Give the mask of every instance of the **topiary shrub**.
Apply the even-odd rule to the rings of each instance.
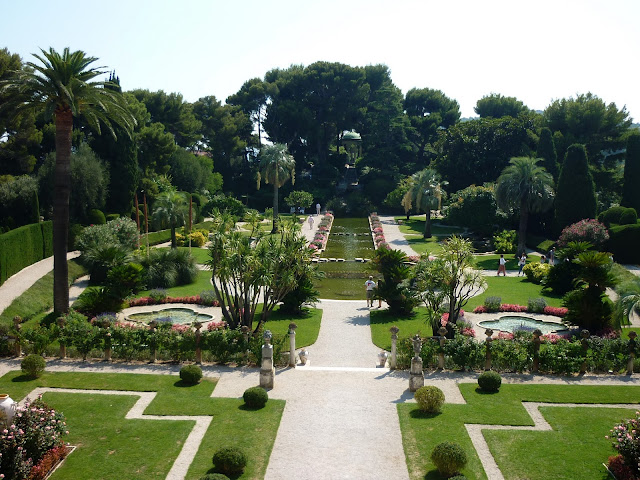
[[[230,480],[228,479],[230,478],[223,474],[219,473],[211,473],[213,474],[208,474],[200,478],[200,480]]]
[[[460,475],[456,475],[452,477],[449,478],[449,480],[467,480],[467,477],[461,474]]]
[[[439,413],[446,397],[440,388],[433,386],[423,386],[414,393],[414,397],[419,406],[422,411],[430,413]]]
[[[91,209],[88,213],[88,218],[87,216],[88,222],[92,225],[102,225],[106,224],[106,218],[104,214],[101,210],[97,209]]]
[[[481,374],[478,378],[478,384],[481,390],[486,392],[490,392],[494,393],[498,391],[501,385],[502,380],[500,375],[496,372],[492,371],[486,371]]]
[[[186,365],[181,368],[179,375],[181,380],[185,383],[190,385],[194,385],[198,384],[201,380],[203,375],[202,371],[200,367],[196,365]]]
[[[259,387],[253,387],[246,389],[243,395],[243,399],[245,403],[249,408],[258,409],[263,408],[266,404],[268,400],[268,394],[263,388]]]
[[[21,362],[21,369],[23,373],[27,376],[31,378],[38,378],[44,371],[46,367],[46,361],[42,356],[34,354],[30,354],[25,357]]]
[[[247,463],[247,457],[243,450],[237,447],[224,447],[215,452],[212,459],[216,470],[226,475],[233,475],[242,473]]]
[[[459,472],[467,464],[467,457],[465,452],[460,445],[449,441],[438,444],[433,450],[430,458],[438,470],[439,473],[446,478],[448,478]]]
[[[619,224],[622,225],[633,225],[637,223],[638,217],[636,210],[633,208],[626,208],[624,212],[620,215]]]

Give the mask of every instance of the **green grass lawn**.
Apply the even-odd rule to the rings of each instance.
[[[542,291],[542,286],[534,284],[526,280],[526,277],[508,277],[486,276],[487,288],[484,292],[477,296],[471,298],[465,307],[465,311],[472,311],[475,307],[484,303],[484,299],[489,296],[496,296],[501,297],[503,303],[527,305],[529,298],[535,298],[544,297],[549,306],[558,307],[562,306],[562,298],[559,296],[554,296]]]
[[[191,254],[195,259],[197,264],[204,264],[211,259],[208,248],[203,248],[192,246],[191,250]],[[188,251],[190,247],[176,247],[180,250]],[[161,247],[168,249],[171,247]]]
[[[418,254],[430,254],[437,255],[442,252],[442,247],[439,242],[443,239],[434,236],[428,239],[423,239],[422,236],[405,236],[406,239],[410,247]]]
[[[174,297],[199,295],[202,291],[209,290],[213,290],[213,287],[211,283],[211,272],[207,270],[199,270],[197,273],[196,281],[191,284],[178,286],[166,289],[169,296]],[[150,290],[145,290],[138,293],[135,297],[143,297],[148,296]]]
[[[12,319],[16,316],[19,316],[26,320],[30,319],[48,310],[53,308],[53,270],[38,280],[28,289],[21,295],[15,299],[0,315],[0,324],[13,325]],[[68,260],[69,276],[69,284],[73,283],[76,279],[86,274],[87,270],[74,260]]]
[[[409,221],[406,220],[406,216],[398,216],[393,218],[402,222],[399,226],[400,232],[406,235],[409,234],[418,234],[422,235],[424,231],[425,215],[420,215],[418,216],[411,216]],[[449,235],[462,233],[463,229],[459,227],[438,224],[434,224],[434,220],[432,218],[431,232],[435,235]]]
[[[280,312],[277,307],[271,314],[265,325],[265,329],[269,329],[273,333],[279,335],[287,335],[290,323],[295,322],[297,326],[296,333],[296,348],[299,348],[311,345],[316,342],[319,332],[322,315],[322,310],[314,308],[305,308],[301,316],[294,316]],[[289,352],[289,343],[288,340],[285,346],[285,350]]]
[[[407,317],[399,317],[391,313],[387,310],[371,310],[370,317],[372,342],[379,348],[389,351],[391,348],[391,335],[389,330],[393,325],[400,329],[398,336],[400,338],[413,337],[416,333],[420,333],[423,337],[432,335],[431,326],[427,323],[426,310],[423,306],[415,309],[415,315]]]
[[[65,388],[158,391],[158,395],[144,413],[152,415],[211,415],[213,419],[186,477],[191,480],[196,480],[208,473],[213,466],[211,458],[216,450],[224,446],[242,446],[250,459],[245,472],[239,479],[263,479],[284,407],[284,401],[270,399],[265,408],[258,410],[246,410],[241,399],[210,398],[216,382],[207,379],[194,387],[182,387],[177,375],[95,374],[82,372],[46,373],[38,380],[27,380],[18,372],[10,372],[0,378],[0,389],[18,401],[38,386]],[[124,396],[58,393],[45,393],[42,400],[65,414],[70,434],[65,440],[78,447],[55,473],[51,479],[110,479],[114,478],[143,479],[165,478],[193,426],[193,421],[125,420],[125,415],[138,398],[128,395]]]
[[[462,383],[460,389],[466,401],[466,405],[445,404],[440,414],[426,414],[420,411],[415,404],[401,404],[397,406],[403,440],[403,444],[411,479],[437,480],[441,478],[429,458],[434,446],[443,441],[452,441],[460,444],[467,454],[469,461],[462,473],[471,479],[487,479],[484,471],[466,430],[464,424],[534,425],[520,401],[567,403],[637,403],[640,398],[640,387],[634,386],[504,385],[497,394],[479,394],[476,383]],[[506,479],[525,479],[534,480],[563,479],[602,480],[607,478],[602,464],[613,452],[610,441],[604,438],[612,427],[623,418],[634,416],[635,409],[599,409],[586,406],[574,409],[557,407],[541,408],[542,413],[554,430],[549,432],[514,431],[485,431],[484,435],[489,447]]]
[[[475,255],[474,258],[478,269],[485,270],[494,270],[497,272],[499,263],[500,255],[498,254],[492,254],[488,255]],[[504,257],[506,261],[506,270],[518,270],[518,260],[514,258],[514,254],[505,254]]]

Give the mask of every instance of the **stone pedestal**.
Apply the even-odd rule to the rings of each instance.
[[[390,328],[391,336],[391,355],[389,359],[389,369],[396,369],[397,365],[397,343],[399,328],[395,326]]]
[[[438,354],[438,369],[444,370],[445,364],[444,346],[446,342],[447,327],[441,327],[438,331],[439,337],[439,344],[440,346]]]
[[[195,362],[198,366],[202,364],[202,359],[201,338],[201,334],[202,322],[194,322],[194,326],[196,330],[195,333],[195,341],[196,345],[195,354]]]
[[[272,336],[271,331],[267,330],[264,333],[264,340],[265,342],[262,347],[262,357],[260,373],[260,387],[267,389],[271,389],[274,387],[275,373],[273,358],[273,347],[270,343]]]
[[[633,375],[634,360],[636,356],[636,340],[637,334],[633,331],[629,333],[629,343],[628,341],[629,356],[627,368],[627,375]]]
[[[587,357],[589,346],[588,340],[590,336],[590,332],[585,329],[581,331],[581,338],[582,338],[581,342],[583,358],[583,361],[580,368],[580,374],[585,374],[587,369]]]
[[[420,355],[422,344],[422,340],[417,333],[412,340],[413,344],[414,356],[411,361],[410,378],[409,391],[414,392],[424,386],[423,362]]]
[[[539,354],[541,342],[542,342],[540,338],[542,336],[542,332],[537,328],[533,333],[533,345],[534,349],[533,358],[533,364],[532,371],[536,374],[539,370]]]
[[[485,332],[486,337],[485,344],[486,351],[485,360],[485,371],[491,370],[492,359],[491,352],[491,344],[493,340],[492,336],[494,331],[491,329],[486,329]]]
[[[290,342],[289,357],[289,366],[295,368],[296,364],[296,343],[295,338],[296,334],[295,331],[297,326],[293,321],[289,326],[289,338]]]

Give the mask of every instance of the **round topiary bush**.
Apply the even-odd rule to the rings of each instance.
[[[246,390],[243,395],[243,399],[246,405],[251,408],[256,409],[263,408],[266,404],[268,400],[268,394],[263,388],[259,387],[251,387]]]
[[[237,447],[225,447],[215,452],[212,459],[216,469],[220,472],[226,475],[235,475],[243,472],[247,462],[247,457],[243,450]]]
[[[24,374],[31,378],[38,378],[44,371],[46,367],[46,361],[42,356],[34,354],[30,354],[25,357],[21,362],[21,369]]]
[[[179,375],[182,381],[187,384],[191,385],[195,385],[199,383],[202,378],[203,374],[201,368],[196,365],[186,365],[181,368]]]
[[[449,441],[438,444],[433,450],[430,458],[442,476],[448,478],[459,472],[467,464],[467,457],[465,452],[460,445]]]
[[[223,474],[219,473],[215,473],[211,474],[208,474],[200,478],[200,480],[230,480],[228,479],[230,478]]]
[[[440,388],[433,386],[425,386],[420,388],[415,392],[414,397],[419,406],[422,411],[430,413],[439,413],[445,400],[445,396]]]
[[[97,209],[93,209],[88,212],[88,222],[93,225],[102,225],[106,224],[106,218],[104,214],[101,210]]]
[[[501,385],[501,376],[497,372],[491,371],[486,371],[481,374],[478,378],[478,384],[481,390],[488,392],[498,392]]]

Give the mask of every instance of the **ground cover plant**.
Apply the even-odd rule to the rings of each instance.
[[[605,436],[616,422],[634,413],[636,409],[589,408],[588,403],[637,403],[640,393],[640,386],[503,385],[499,392],[489,395],[481,393],[475,383],[462,383],[459,389],[468,404],[462,405],[445,403],[440,414],[433,415],[422,412],[416,404],[405,403],[397,406],[407,462],[411,479],[437,480],[441,478],[430,458],[431,452],[438,443],[445,441],[457,442],[467,454],[468,462],[462,472],[467,478],[486,479],[480,460],[464,427],[464,423],[512,425],[534,425],[521,402],[526,401],[564,403],[584,403],[585,407],[572,409],[560,407],[544,407],[540,410],[552,427],[553,431],[485,431],[484,435],[491,451],[506,479],[526,478],[531,479],[603,479],[605,474],[601,464],[614,452]]]
[[[178,375],[96,374],[80,372],[68,373],[44,373],[38,380],[27,380],[18,372],[10,372],[0,378],[0,389],[9,393],[12,398],[20,400],[37,386],[104,390],[158,391],[158,395],[144,413],[151,415],[210,415],[213,419],[186,477],[189,480],[197,480],[212,469],[211,457],[217,449],[227,446],[247,447],[248,463],[243,475],[238,479],[263,478],[284,406],[284,401],[271,400],[260,410],[246,410],[241,399],[210,398],[216,382],[208,378],[190,388],[180,387]],[[65,440],[78,447],[52,478],[94,479],[121,478],[149,479],[166,477],[183,443],[194,425],[192,421],[125,420],[125,415],[137,400],[135,396],[121,396],[61,393],[45,393],[43,400],[66,416],[69,433]]]

